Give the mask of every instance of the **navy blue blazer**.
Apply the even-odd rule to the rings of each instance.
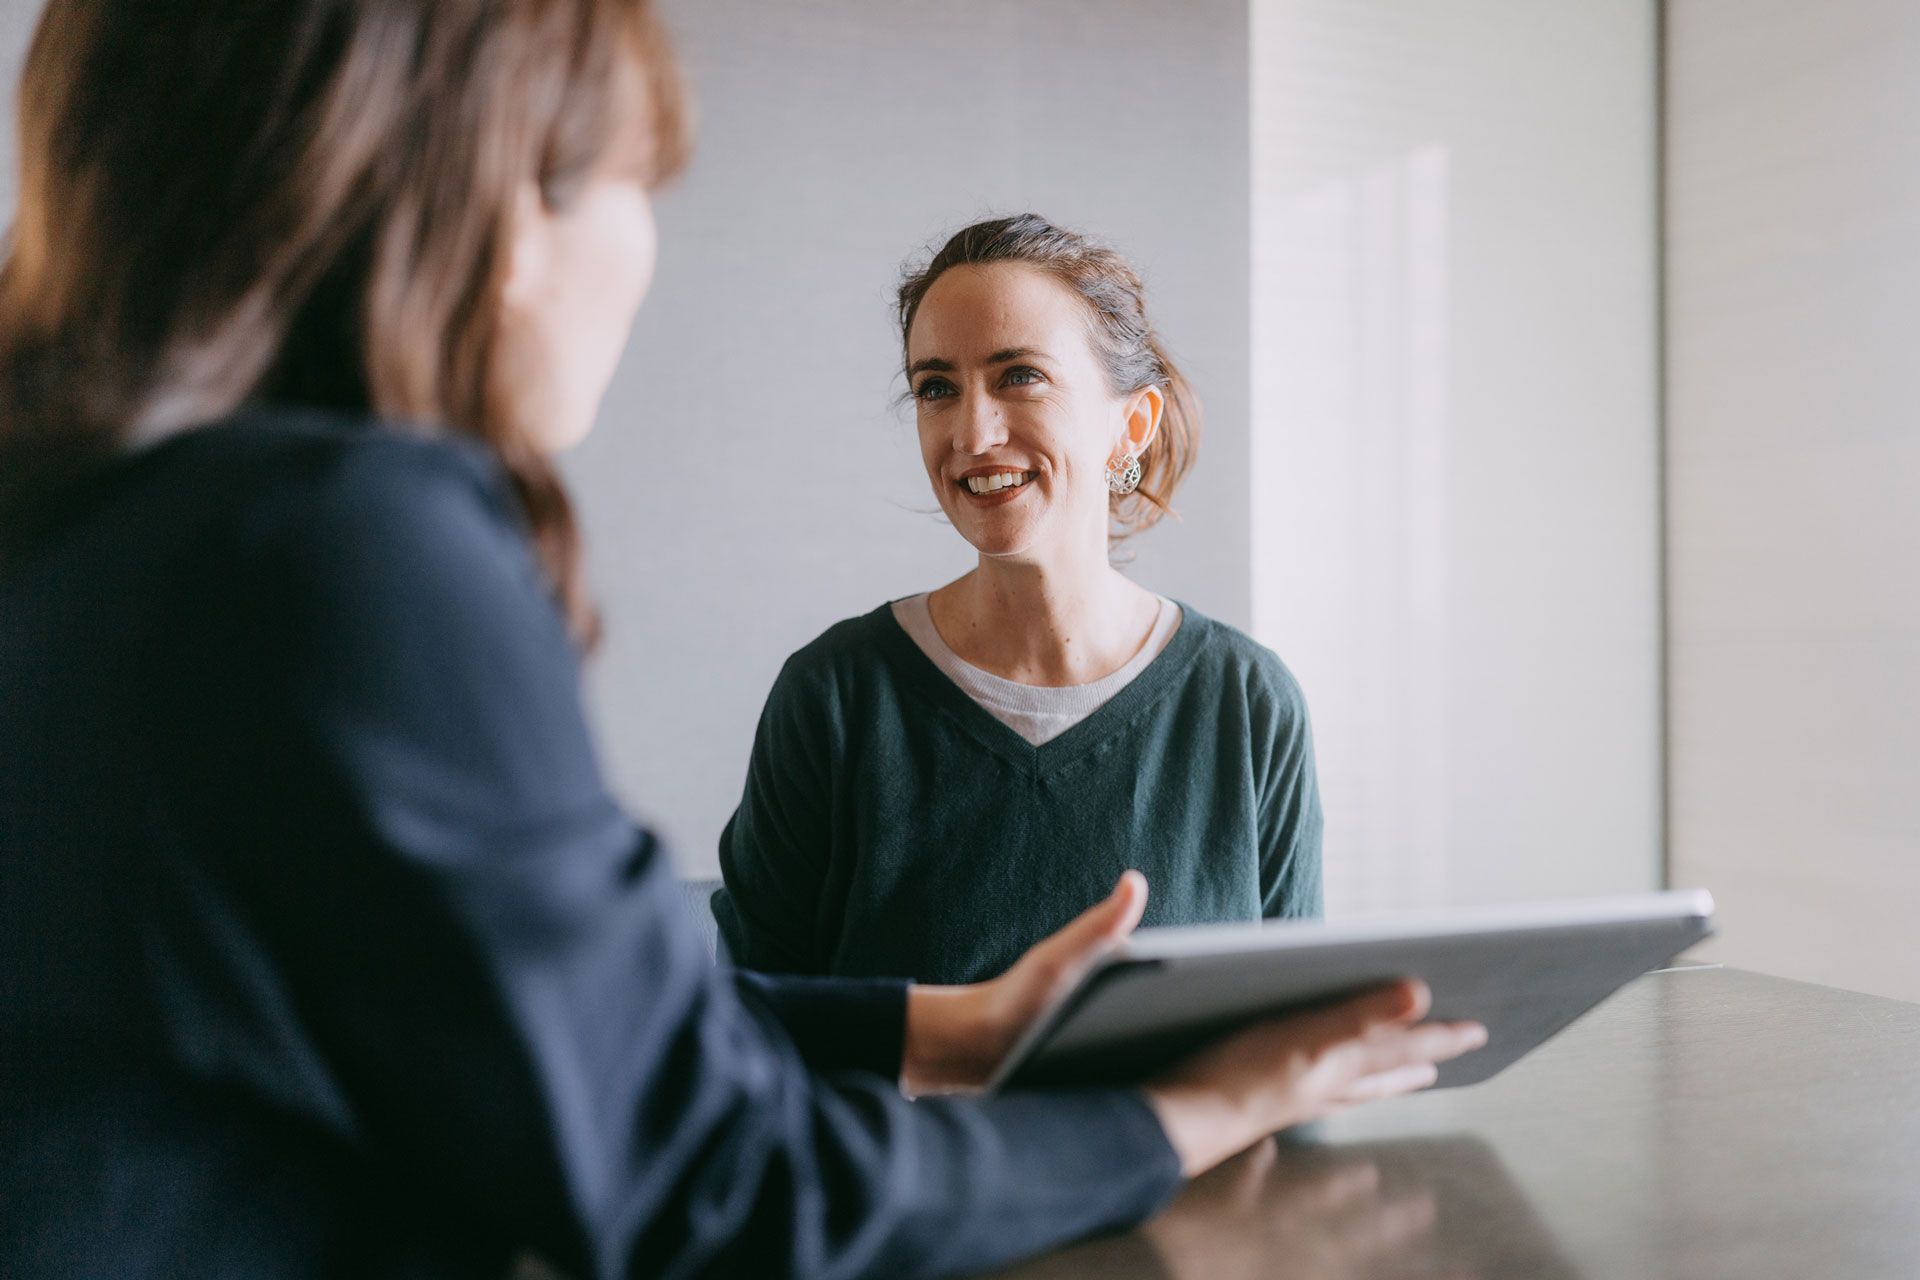
[[[578,1276],[922,1276],[978,1268],[1146,1216],[1175,1190],[1178,1161],[1140,1096],[1124,1091],[907,1101],[897,1091],[906,1001],[903,983],[770,980],[714,968],[694,932],[660,845],[609,799],[582,714],[576,656],[501,472],[480,449],[314,412],[270,411],[186,433],[97,471],[11,549],[0,575],[0,1275],[439,1277],[497,1274],[524,1252]]]

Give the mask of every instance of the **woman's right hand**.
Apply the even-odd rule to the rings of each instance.
[[[1145,1092],[1188,1176],[1195,1176],[1279,1130],[1322,1117],[1354,1104],[1412,1092],[1434,1083],[1436,1065],[1485,1044],[1486,1030],[1476,1022],[1421,1023],[1432,1003],[1428,987],[1418,980],[1404,980],[1332,1006],[1258,1025],[1205,1049],[1147,1087]]]

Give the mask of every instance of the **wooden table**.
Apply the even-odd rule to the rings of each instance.
[[[1528,1058],[1482,1086],[1424,1094],[1362,1109],[1268,1143],[1192,1184],[1166,1213],[1136,1232],[1087,1243],[1000,1273],[1001,1277],[1206,1280],[1436,1277],[1616,1280],[1920,1280],[1920,1006],[1717,967],[1656,973],[1640,979]]]

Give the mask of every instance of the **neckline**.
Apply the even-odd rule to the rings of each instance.
[[[1208,619],[1181,601],[1170,600],[1181,612],[1181,622],[1166,646],[1111,698],[1074,726],[1037,747],[992,714],[949,677],[900,625],[889,600],[869,615],[882,646],[902,676],[980,746],[1011,763],[1038,774],[1048,773],[1082,756],[1128,726],[1169,691],[1200,653]]]
[[[1094,680],[1068,685],[1032,685],[1008,679],[970,663],[952,649],[933,622],[926,592],[891,602],[889,608],[897,622],[923,652],[927,651],[900,615],[904,609],[917,614],[937,652],[928,655],[949,679],[953,679],[949,666],[960,669],[989,696],[1003,700],[1048,699],[1063,703],[1094,701],[1101,704],[1138,677],[1166,649],[1186,620],[1181,606],[1165,596],[1155,596],[1159,606],[1152,626],[1136,651],[1122,665]],[[1158,647],[1154,647],[1164,627],[1167,633]]]

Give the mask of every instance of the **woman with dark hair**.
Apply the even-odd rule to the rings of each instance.
[[[584,1275],[916,1276],[984,1266],[1150,1213],[1189,1174],[1278,1128],[1352,1101],[1421,1086],[1475,1031],[1428,1023],[1415,984],[1226,1040],[1145,1089],[910,1101],[902,1093],[976,1084],[1056,986],[1139,918],[1138,876],[993,982],[954,990],[883,981],[780,981],[712,967],[660,849],[609,800],[580,711],[577,652],[593,638],[573,521],[550,455],[590,427],[654,265],[649,190],[674,172],[685,142],[672,58],[644,0],[53,0],[32,42],[20,94],[20,207],[0,285],[0,1275],[462,1276],[500,1273],[517,1253]]]
[[[1167,925],[1319,915],[1321,817],[1305,702],[1281,660],[1239,631],[1137,585],[1111,561],[1113,544],[1156,523],[1198,453],[1199,404],[1149,318],[1141,277],[1117,251],[1030,213],[967,226],[903,281],[897,301],[903,359],[926,471],[940,509],[975,552],[976,567],[955,581],[840,623],[789,659],[767,700],[740,805],[720,842],[724,888],[712,908],[734,960],[754,968],[799,974],[906,974],[926,982],[965,983],[989,977],[1075,914],[1125,867],[1141,868],[1154,887],[1147,922]]]

